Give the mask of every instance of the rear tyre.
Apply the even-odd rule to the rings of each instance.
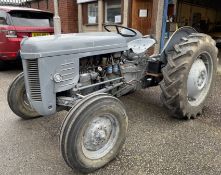
[[[164,79],[160,84],[162,91],[161,98],[164,104],[172,113],[174,117],[181,118],[194,118],[201,113],[207,99],[211,92],[214,83],[217,67],[217,58],[218,50],[215,45],[215,41],[209,36],[204,34],[198,33],[194,33],[187,38],[183,38],[182,42],[174,46],[174,50],[173,50],[167,54],[167,58],[168,62],[166,66],[162,70],[163,75]]]
[[[69,166],[74,169],[77,169],[82,172],[87,173],[92,172],[102,167],[115,158],[119,151],[122,147],[124,143],[126,137],[128,122],[127,116],[123,105],[117,98],[104,94],[97,94],[95,95],[91,95],[83,99],[76,105],[70,110],[63,124],[61,133],[60,140],[61,151],[64,159]]]
[[[9,106],[14,113],[18,116],[24,119],[31,119],[36,118],[41,116],[31,107],[31,106],[28,100],[26,93],[24,78],[24,74],[22,73],[20,73],[15,79],[9,87],[7,95],[7,98]]]

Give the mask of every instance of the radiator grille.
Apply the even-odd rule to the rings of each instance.
[[[40,84],[38,68],[38,60],[27,60],[27,68],[28,76],[28,80],[30,91],[30,93],[32,100],[37,101],[42,101],[41,91]]]

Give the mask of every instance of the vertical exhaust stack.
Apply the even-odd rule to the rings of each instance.
[[[61,23],[58,11],[58,0],[54,0],[54,19],[53,17],[54,21],[54,34],[57,35],[61,34]]]

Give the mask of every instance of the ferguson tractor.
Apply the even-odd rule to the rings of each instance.
[[[29,38],[25,38],[21,44],[21,53],[23,68],[24,72],[18,75],[9,87],[8,94],[8,103],[11,109],[15,114],[24,119],[31,119],[43,116],[52,115],[61,110],[67,110],[69,111],[61,127],[60,142],[60,147],[62,155],[68,166],[83,172],[91,172],[102,167],[115,158],[124,143],[128,126],[128,118],[123,104],[117,97],[128,94],[137,90],[144,89],[153,86],[160,85],[162,91],[161,98],[163,103],[171,112],[173,116],[181,119],[186,118],[194,118],[202,113],[202,110],[211,92],[215,79],[217,64],[217,56],[218,50],[215,45],[215,41],[208,35],[196,32],[192,27],[183,27],[176,31],[167,42],[163,50],[159,55],[149,56],[146,51],[156,43],[155,39],[149,36],[144,36],[136,30],[116,25],[105,25],[106,32],[70,34]]]

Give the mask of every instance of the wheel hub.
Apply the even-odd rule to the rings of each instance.
[[[86,149],[92,151],[96,151],[100,149],[106,145],[110,137],[112,130],[112,123],[109,118],[105,117],[99,117],[95,119],[94,119],[85,133],[84,138],[84,145]]]
[[[108,114],[103,114],[92,119],[88,124],[83,134],[82,143],[82,149],[85,156],[90,159],[98,159],[104,156],[109,153],[110,150],[113,149],[114,145],[115,145],[119,135],[119,125],[118,121],[114,115],[107,113]]]
[[[193,64],[190,70],[187,82],[187,86],[188,96],[189,99],[196,100],[197,98],[203,90],[207,84],[208,78],[208,74],[207,69],[205,64],[201,59],[197,59]]]
[[[201,71],[199,76],[197,82],[198,89],[201,89],[205,86],[207,78],[207,72],[203,70],[204,71]]]

